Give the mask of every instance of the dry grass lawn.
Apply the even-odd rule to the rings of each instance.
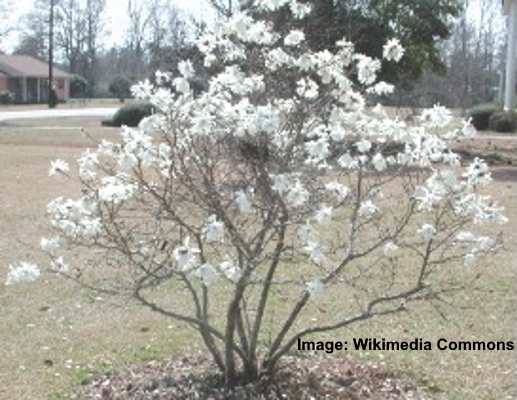
[[[191,330],[137,307],[92,295],[63,280],[48,277],[33,284],[9,287],[0,284],[0,337],[0,400],[23,400],[64,399],[73,387],[88,379],[90,371],[104,371],[138,361],[166,357],[199,345]],[[45,209],[48,201],[59,194],[72,194],[78,188],[64,180],[48,178],[48,163],[56,158],[72,161],[90,143],[81,133],[81,126],[98,138],[114,138],[118,129],[99,128],[99,121],[92,119],[70,119],[59,123],[63,128],[54,128],[55,121],[26,122],[21,121],[0,127],[0,283],[4,281],[9,264],[17,260],[44,261],[38,250],[39,238],[47,232]],[[511,222],[503,227],[506,250],[488,263],[476,267],[483,276],[483,290],[464,294],[456,300],[463,306],[447,309],[446,320],[430,309],[420,305],[414,313],[366,323],[334,333],[334,337],[345,340],[360,336],[383,337],[393,339],[423,337],[430,340],[438,338],[517,341],[517,248],[517,167],[508,166],[495,169],[496,180],[491,189],[504,205]],[[389,367],[414,377],[419,383],[428,387],[438,398],[464,400],[496,400],[517,399],[517,352],[433,352],[352,354],[354,357],[385,362]],[[345,310],[347,305],[336,302],[333,310],[311,310],[310,318],[324,318],[325,314]]]

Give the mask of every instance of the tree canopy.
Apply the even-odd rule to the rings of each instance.
[[[457,16],[461,8],[460,2],[456,0],[349,0],[345,1],[323,0],[306,0],[305,4],[310,4],[312,10],[309,16],[301,21],[289,19],[289,14],[286,6],[273,17],[277,29],[286,30],[294,25],[303,30],[312,49],[319,51],[323,49],[335,49],[336,43],[344,37],[354,43],[357,51],[372,57],[381,57],[383,45],[386,37],[398,37],[406,50],[406,56],[396,69],[392,66],[384,67],[380,78],[393,82],[407,83],[419,78],[426,68],[436,72],[444,72],[445,66],[441,60],[438,45],[442,39],[446,39],[450,33],[450,18]]]

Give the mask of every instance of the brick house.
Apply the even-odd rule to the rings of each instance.
[[[0,91],[7,90],[13,93],[16,103],[35,103],[46,102],[48,99],[48,64],[30,56],[20,55],[4,55],[0,54]],[[57,96],[60,101],[68,100],[70,96],[70,82],[72,75],[59,69],[54,66],[54,86]]]

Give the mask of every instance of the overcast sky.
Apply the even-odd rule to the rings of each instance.
[[[127,26],[127,0],[106,0],[106,15],[107,17],[106,30],[111,33],[111,39],[104,43],[106,47],[110,47],[111,45],[120,43],[123,39],[124,33]],[[192,15],[198,19],[209,19],[214,18],[214,13],[211,7],[208,5],[207,0],[172,0],[178,8]],[[30,11],[34,0],[10,0],[14,5],[11,17],[11,22],[16,24],[24,14]],[[17,34],[13,32],[7,40],[3,40],[0,46],[1,50],[11,52],[17,41]]]

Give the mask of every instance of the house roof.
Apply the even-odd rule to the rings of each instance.
[[[10,77],[31,77],[48,78],[48,64],[30,56],[22,55],[0,55],[0,74],[1,72]],[[58,68],[54,67],[54,76],[57,78],[64,78],[71,77],[70,74]]]

